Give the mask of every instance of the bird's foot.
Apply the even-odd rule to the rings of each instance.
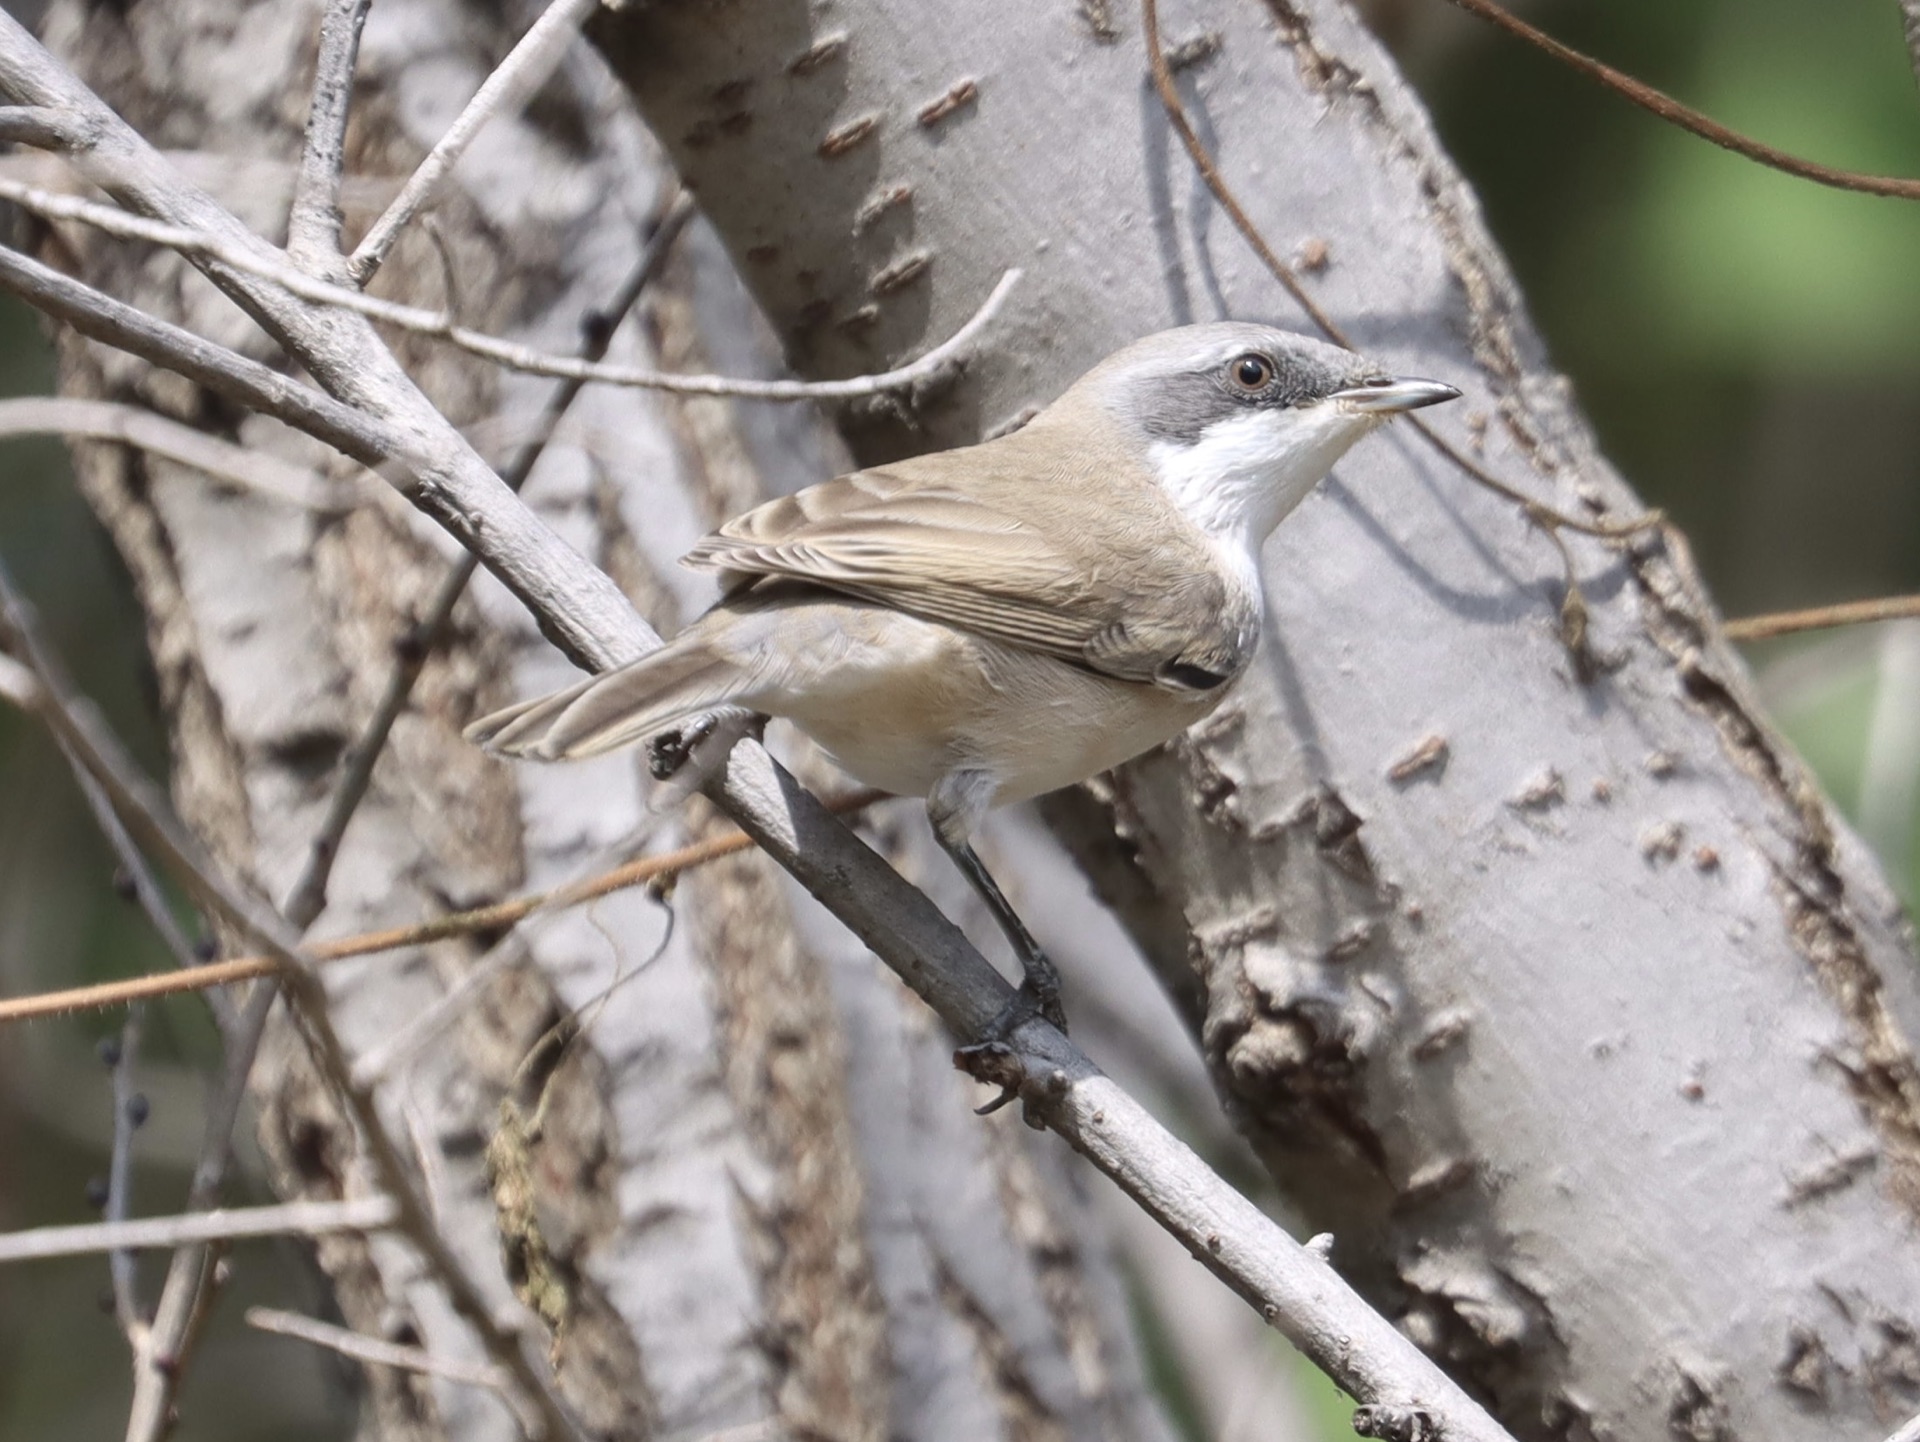
[[[709,714],[697,718],[687,726],[662,733],[650,742],[648,748],[648,768],[654,779],[664,781],[671,779],[685,766],[698,746],[717,730],[717,717]]]
[[[979,1081],[1002,1088],[999,1096],[975,1110],[978,1115],[988,1115],[999,1110],[1018,1097],[1028,1074],[1020,1052],[1011,1042],[1017,1032],[1031,1021],[1044,1021],[1065,1035],[1067,1025],[1056,976],[1036,984],[1031,966],[1028,978],[983,1030],[980,1041],[955,1049],[954,1065]]]

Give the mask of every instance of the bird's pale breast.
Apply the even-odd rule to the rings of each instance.
[[[924,796],[941,777],[960,766],[983,770],[998,780],[993,804],[1007,804],[1084,780],[1175,736],[1214,709],[1219,693],[1196,698],[1097,675],[1041,654],[1005,645],[878,606],[824,599],[783,608],[770,648],[783,659],[745,702],[791,721],[821,745],[858,781],[898,794]]]

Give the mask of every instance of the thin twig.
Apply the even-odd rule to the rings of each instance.
[[[666,879],[753,846],[753,838],[737,831],[656,856],[641,858],[578,883],[484,907],[444,915],[426,922],[312,943],[306,951],[316,963],[369,955],[510,927],[538,911],[580,905],[621,890]],[[273,975],[277,964],[270,956],[250,956],[199,964],[173,973],[160,973],[32,996],[0,1000],[0,1024],[95,1009]],[[828,803],[829,811],[848,815],[883,798],[879,792],[861,791]]]
[[[69,755],[75,779],[97,823],[115,854],[130,893],[180,969],[192,969],[202,963],[151,868],[119,818],[105,792],[75,758]],[[224,1028],[231,1019],[231,1010],[215,1011]]]
[[[268,452],[227,442],[134,404],[90,399],[34,396],[0,399],[0,439],[45,435],[113,442],[133,446],[202,471],[214,478],[302,508],[331,512],[348,510],[353,502],[349,492],[319,472],[282,459]]]
[[[71,1226],[50,1226],[0,1235],[0,1264],[135,1249],[157,1249],[287,1234],[316,1235],[345,1230],[374,1231],[391,1228],[400,1220],[400,1206],[387,1197],[366,1197],[339,1202],[300,1202],[251,1208],[219,1209],[174,1216]]]
[[[116,1314],[134,1357],[137,1398],[155,1355],[178,1357],[185,1348],[185,1333],[199,1313],[197,1306],[181,1316],[177,1276],[184,1266],[193,1266],[197,1278],[207,1274],[203,1256],[184,1260],[177,1254],[169,1269],[154,1315],[159,1334],[139,1309],[136,1293],[136,1266],[129,1252],[117,1251],[109,1258]],[[134,896],[182,968],[199,963],[139,848],[121,821],[105,791],[69,749],[65,752],[85,799],[118,857]],[[143,1007],[136,1006],[129,1015],[113,1060],[113,1146],[109,1172],[107,1221],[124,1221],[130,1201],[132,1142],[143,1118],[136,1116],[131,1072],[138,1055]],[[223,990],[209,989],[204,993],[232,1055],[237,1019],[231,998]],[[196,1168],[195,1185],[185,1205],[200,1210],[215,1201],[225,1168],[205,1187],[200,1186],[202,1168]],[[132,1416],[165,1415],[165,1406],[136,1404]],[[215,1098],[214,1113],[222,1112],[225,1098]]]
[[[254,1306],[245,1313],[245,1323],[259,1330],[298,1339],[364,1362],[435,1376],[496,1392],[502,1392],[506,1380],[498,1368],[438,1356],[421,1348],[402,1346],[291,1312]]]
[[[331,871],[346,830],[369,786],[375,765],[431,654],[442,644],[457,605],[479,566],[478,556],[468,551],[445,574],[425,613],[396,652],[394,664],[372,716],[343,758],[322,824],[309,843],[307,859],[283,909],[291,921],[304,930],[324,908]],[[621,322],[659,271],[693,212],[692,199],[683,192],[674,197],[646,244],[636,266],[610,304],[588,320],[582,352],[584,358],[596,361],[605,355]],[[553,391],[534,431],[502,476],[512,490],[520,491],[585,382],[568,380]]]
[[[1488,0],[1450,0],[1455,6],[1491,23],[1593,79],[1661,119],[1725,149],[1773,169],[1826,186],[1853,192],[1906,199],[1920,199],[1920,179],[1880,176],[1834,168],[1799,157],[1736,132],[1650,86],[1556,40]]]
[[[461,326],[451,312],[413,306],[369,295],[305,273],[275,254],[264,256],[202,230],[142,218],[106,205],[0,177],[0,197],[42,217],[80,222],[116,236],[167,246],[187,256],[208,258],[277,285],[303,300],[344,309],[402,330],[440,340],[514,370],[553,378],[683,394],[778,402],[858,399],[913,387],[933,377],[961,355],[996,316],[1022,272],[1007,271],[975,313],[953,336],[909,363],[885,372],[833,381],[766,380],[665,372],[649,368],[606,364],[537,349]]]
[[[317,61],[302,156],[289,213],[287,251],[294,262],[310,273],[345,276],[339,246],[342,215],[339,200],[345,161],[344,147],[358,49],[371,0],[330,0],[320,26]]]
[[[188,1354],[209,1311],[217,1255],[211,1242],[178,1247],[170,1260],[152,1322],[135,1354],[134,1385],[127,1436],[130,1442],[153,1442],[165,1435]],[[279,990],[278,979],[270,974],[257,981],[225,1035],[226,1045],[220,1085],[208,1102],[199,1153],[185,1203],[188,1211],[204,1211],[217,1205],[233,1163],[232,1136],[247,1094],[248,1082]]]
[[[1807,609],[1727,620],[1723,629],[1727,638],[1738,641],[1757,641],[1806,631],[1885,621],[1920,616],[1920,595],[1906,595],[1837,604]]]
[[[145,1007],[131,1007],[112,1050],[110,1070],[110,1096],[113,1109],[113,1130],[104,1218],[107,1224],[125,1223],[130,1214],[134,1140],[145,1118],[140,1111],[146,1104],[135,1089],[135,1072],[144,1031]],[[129,1248],[116,1248],[109,1253],[109,1276],[116,1320],[132,1349],[138,1350],[146,1325],[138,1299],[137,1261]]]
[[[550,1439],[579,1438],[579,1429],[559,1397],[547,1368],[505,1325],[482,1286],[437,1227],[370,1090],[353,1084],[345,1048],[333,1026],[324,993],[284,922],[225,879],[197,842],[173,821],[153,786],[142,776],[91,706],[74,696],[41,639],[32,614],[0,564],[0,633],[16,656],[33,671],[42,696],[37,714],[105,789],[130,831],[173,869],[178,880],[212,912],[264,950],[273,961],[318,1072],[358,1130],[380,1187],[397,1203],[396,1224],[445,1289],[453,1309],[477,1335],[492,1361],[510,1371],[526,1402],[536,1409],[542,1435]],[[159,1437],[166,1417],[148,1407],[142,1421],[140,1379],[165,1370],[156,1351],[136,1374],[135,1418],[129,1422],[129,1437]],[[230,1136],[233,1117],[210,1118],[209,1135]],[[230,1057],[229,1077],[244,1076],[252,1060]],[[198,1314],[205,1287],[183,1288]],[[224,1147],[203,1149],[203,1166],[226,1155]],[[249,1007],[272,995],[265,981],[250,999]],[[154,1336],[160,1337],[162,1318],[156,1317]],[[191,1318],[180,1323],[183,1332],[190,1330]]]
[[[162,366],[237,404],[274,417],[372,468],[403,458],[410,449],[400,430],[253,360],[120,302],[15,250],[0,246],[0,286],[85,336]],[[401,469],[403,480],[413,482],[417,471]]]
[[[582,22],[600,0],[554,0],[497,68],[493,70],[439,142],[422,161],[401,192],[368,231],[347,263],[348,273],[359,285],[365,285],[381,265],[408,221],[432,203],[439,185],[483,126],[498,113],[517,111],[550,75]]]
[[[422,1349],[394,1344],[292,1312],[255,1306],[245,1313],[245,1322],[258,1330],[302,1340],[363,1362],[432,1376],[501,1393],[503,1380],[497,1369],[441,1356]],[[765,1419],[703,1435],[692,1442],[771,1442],[779,1425]]]

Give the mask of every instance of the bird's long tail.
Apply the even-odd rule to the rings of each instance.
[[[670,644],[625,667],[590,678],[559,692],[498,711],[471,724],[463,734],[494,752],[546,760],[564,760],[594,756],[666,731],[676,724],[736,701],[753,683],[737,656],[721,655],[695,627]]]

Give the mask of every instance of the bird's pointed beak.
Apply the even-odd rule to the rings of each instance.
[[[1334,393],[1331,398],[1352,410],[1366,414],[1392,415],[1450,401],[1462,395],[1458,389],[1442,382],[1420,379],[1396,378],[1389,381],[1362,385]]]

